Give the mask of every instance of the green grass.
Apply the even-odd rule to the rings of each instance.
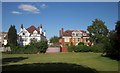
[[[106,57],[102,57],[100,53],[94,53],[90,52],[86,53],[71,53],[67,52],[69,53],[53,53],[37,54],[4,54],[2,55],[3,63],[3,71],[10,70],[23,70],[23,68],[26,72],[28,69],[28,71],[32,69],[33,71],[40,70],[53,70],[53,69],[58,71],[61,70],[66,70],[67,72],[67,69],[72,70],[77,70],[81,69],[81,71],[84,70],[82,71],[88,70],[88,73],[90,69],[96,71],[118,71],[118,61],[114,60],[111,59]]]

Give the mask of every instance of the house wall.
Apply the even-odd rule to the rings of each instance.
[[[45,36],[42,35],[44,34],[38,34],[38,33],[35,29],[32,34],[28,32],[24,27],[23,30],[22,28],[18,34],[19,35],[18,39],[18,43],[21,45],[26,46],[24,45],[29,45],[31,41],[31,39],[36,39],[38,41],[43,40],[47,40]]]
[[[73,45],[76,45],[80,42],[85,42],[83,43],[88,44],[87,38],[90,38],[88,37],[83,37],[85,38],[77,37],[63,37],[58,41],[62,44],[61,45],[65,46],[66,44],[70,45],[72,41]],[[66,40],[64,39],[69,38],[69,42],[64,41]]]

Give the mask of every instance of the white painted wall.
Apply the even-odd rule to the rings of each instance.
[[[22,36],[18,38],[18,43],[21,45],[25,46],[26,45],[30,45],[28,44],[32,41],[29,41],[34,38],[38,41],[42,40],[46,41],[47,40],[46,37],[40,34],[37,33],[39,32],[35,31],[37,30],[33,31],[33,34],[31,34],[24,28],[17,34],[20,36]],[[23,34],[24,32],[24,36]],[[42,30],[42,29],[41,28],[41,30]],[[24,41],[21,41],[22,40]]]

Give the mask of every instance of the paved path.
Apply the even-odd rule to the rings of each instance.
[[[47,52],[46,50],[47,53],[54,52],[60,52],[60,48],[58,47],[48,47]]]

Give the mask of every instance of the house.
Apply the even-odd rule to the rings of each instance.
[[[71,44],[76,45],[80,42],[82,42],[86,45],[90,45],[92,43],[88,40],[89,38],[89,36],[87,35],[89,35],[86,31],[82,30],[68,30],[64,31],[63,27],[59,32],[60,38],[59,42],[61,43],[61,46],[71,45],[69,44],[73,43]]]
[[[19,45],[24,45],[22,46],[29,45],[32,39],[38,41],[44,40],[42,41],[47,41],[46,36],[46,31],[45,29],[43,33],[42,28],[42,24],[39,24],[41,25],[37,28],[33,25],[32,25],[28,28],[24,28],[23,25],[22,23],[20,30],[20,32],[18,34],[18,40],[17,40]]]
[[[0,32],[0,47],[4,47],[2,46],[7,45],[7,32]]]

